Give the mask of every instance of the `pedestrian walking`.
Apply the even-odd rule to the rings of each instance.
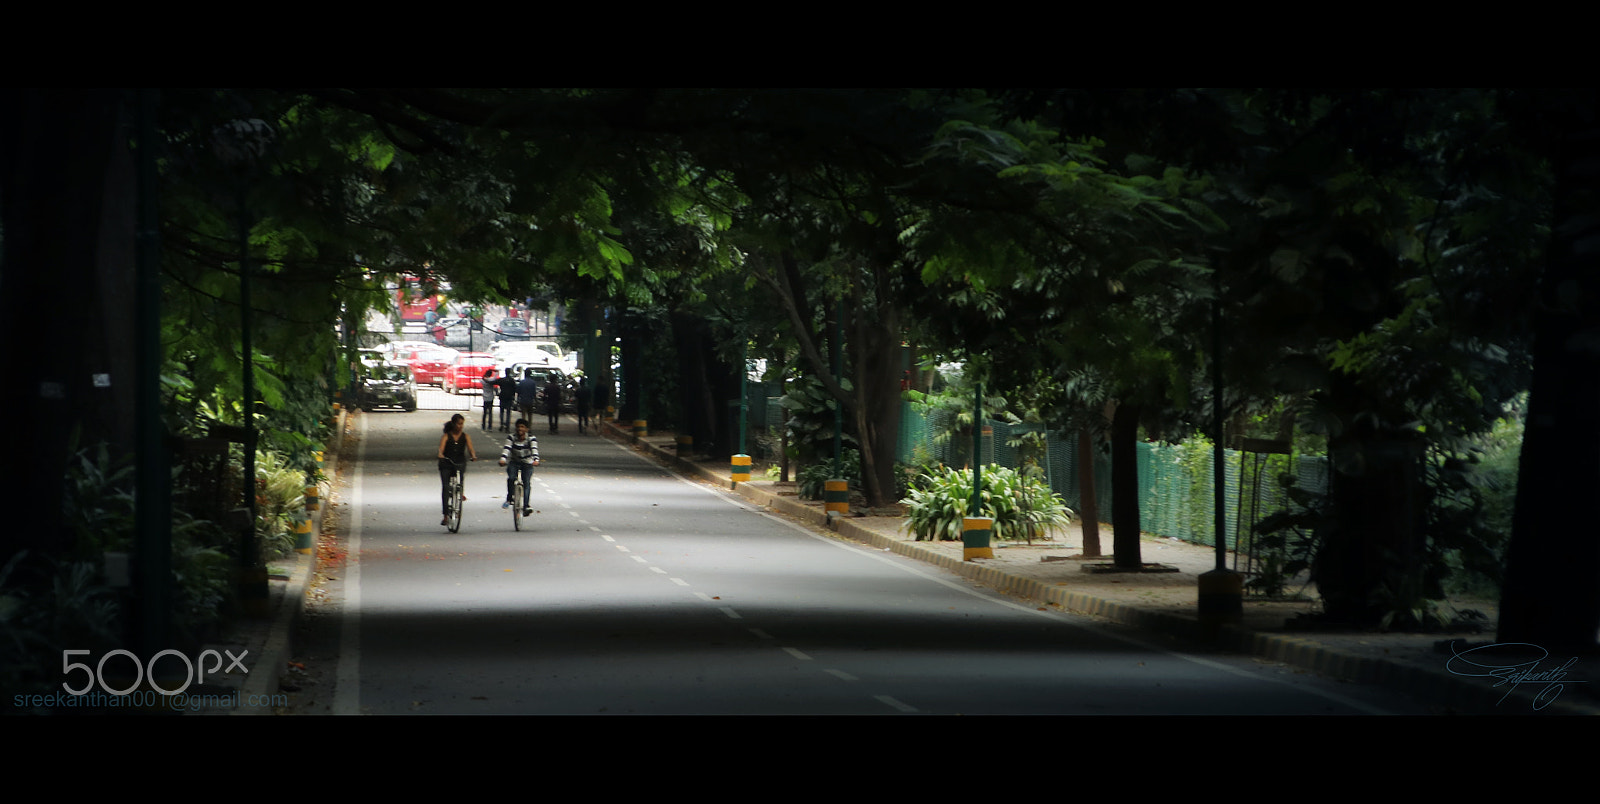
[[[558,424],[562,400],[561,385],[552,377],[546,381],[542,391],[542,397],[548,419],[549,432],[553,434],[558,432]]]
[[[498,390],[494,378],[497,370],[491,368],[485,371],[481,379],[482,397],[482,409],[481,430],[490,431],[494,425],[493,409],[495,397]]]
[[[538,403],[539,393],[539,383],[533,368],[525,369],[523,379],[517,383],[516,390],[517,403],[522,418],[532,421],[534,417],[534,411]]]
[[[494,382],[499,398],[500,414],[499,419],[501,432],[510,432],[512,419],[511,414],[515,406],[515,400],[517,381],[512,375],[512,371],[508,369],[505,374]]]
[[[578,373],[575,383],[575,394],[576,412],[578,423],[578,432],[583,435],[588,428],[591,403],[590,397],[591,391],[585,375]]]

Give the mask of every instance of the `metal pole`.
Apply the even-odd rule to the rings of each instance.
[[[841,343],[842,339],[842,320],[844,308],[842,299],[837,302],[835,318],[834,335],[831,344],[832,369],[836,382],[842,375]],[[842,401],[835,400],[833,451],[833,476],[837,479],[842,478],[843,469],[842,464]]]
[[[982,382],[975,382],[975,399],[973,413],[973,494],[968,516],[973,517],[981,516],[980,510],[982,483],[981,458],[982,430]]]
[[[137,281],[136,439],[138,458],[136,505],[138,544],[141,643],[147,658],[168,647],[171,601],[171,530],[170,463],[164,444],[165,429],[160,416],[160,368],[161,364],[160,321],[161,277],[159,266],[160,247],[155,142],[155,91],[140,89],[137,93],[138,144],[136,169],[138,194]]]
[[[265,567],[261,565],[256,529],[258,515],[256,469],[257,432],[254,421],[253,341],[252,332],[250,265],[248,257],[248,242],[249,222],[246,200],[246,179],[240,177],[238,190],[241,341],[243,412],[245,435],[243,462],[243,482],[249,521],[243,535],[240,583],[244,609],[254,616],[264,616],[267,612],[267,576]]]
[[[1212,346],[1213,425],[1214,451],[1213,457],[1215,569],[1200,576],[1198,580],[1198,621],[1205,631],[1216,633],[1223,624],[1242,621],[1243,575],[1226,568],[1226,545],[1224,421],[1224,394],[1222,369],[1221,298],[1220,268],[1214,267],[1214,298],[1211,311]]]
[[[749,338],[745,338],[743,345],[741,357],[740,389],[741,393],[738,422],[738,455],[748,455],[746,448],[747,420],[748,402],[747,391],[749,367],[748,354]]]
[[[1221,324],[1220,271],[1216,277],[1217,295],[1212,304],[1212,368],[1214,449],[1213,462],[1214,490],[1213,494],[1214,516],[1215,570],[1226,570],[1225,462],[1224,441],[1223,378],[1221,360],[1222,343]]]

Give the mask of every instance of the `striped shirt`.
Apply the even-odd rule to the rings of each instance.
[[[514,435],[509,437],[502,451],[501,459],[507,461],[508,464],[532,464],[539,460],[538,443],[537,438],[530,433],[526,440],[519,442]]]

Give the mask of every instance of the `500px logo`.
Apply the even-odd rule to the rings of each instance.
[[[115,696],[124,696],[135,691],[148,675],[150,687],[164,696],[178,695],[186,691],[191,684],[203,682],[207,673],[227,675],[236,667],[248,675],[249,669],[242,663],[249,650],[242,651],[236,656],[230,651],[205,650],[199,654],[197,662],[192,662],[186,654],[174,649],[163,650],[153,656],[144,664],[131,651],[116,649],[106,653],[93,668],[84,663],[71,661],[73,656],[91,654],[90,650],[63,650],[63,675],[69,677],[80,669],[88,677],[81,687],[74,689],[67,680],[62,683],[62,689],[73,695],[82,695],[91,691],[97,684],[105,693]],[[163,688],[157,681],[155,670],[157,661],[170,655],[181,661],[185,669],[182,686],[171,689]],[[133,668],[132,680],[125,689],[114,689],[106,683],[105,671],[107,660],[120,655],[132,660]],[[227,654],[230,664],[223,670],[223,654]],[[206,663],[208,655],[214,662],[207,670]]]

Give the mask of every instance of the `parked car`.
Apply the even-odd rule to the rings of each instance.
[[[481,391],[481,379],[485,371],[496,367],[494,356],[487,353],[464,352],[458,354],[450,367],[446,370],[442,383],[443,390],[451,394],[460,394],[464,390],[470,391],[475,390]]]
[[[431,345],[427,347],[398,351],[392,361],[403,362],[411,369],[416,384],[441,385],[445,371],[454,361],[457,350]]]
[[[437,323],[437,329],[435,335],[437,342],[441,345],[453,348],[469,348],[472,344],[471,320],[466,318],[452,317],[440,319]],[[488,340],[481,337],[477,339],[480,344]]]
[[[559,367],[538,363],[518,363],[509,365],[508,370],[514,372],[513,375],[520,380],[524,375],[524,371],[529,368],[533,369],[538,380],[541,392],[546,383],[554,381],[562,387],[562,411],[567,412],[576,412],[576,392],[570,379]]]
[[[507,317],[501,319],[498,325],[495,340],[500,341],[508,340],[515,341],[527,340],[529,335],[528,325],[525,319]]]
[[[386,360],[397,362],[403,360],[402,355],[418,349],[439,349],[439,345],[431,341],[415,340],[401,340],[384,343],[375,347],[375,351],[383,355]]]
[[[526,342],[507,342],[494,343],[489,350],[494,357],[496,366],[502,373],[512,366],[518,364],[559,366],[559,362],[554,355]]]
[[[357,401],[362,410],[370,412],[379,407],[398,407],[408,412],[417,410],[417,391],[411,370],[407,366],[390,363],[364,365],[365,373],[361,376],[356,389]]]

